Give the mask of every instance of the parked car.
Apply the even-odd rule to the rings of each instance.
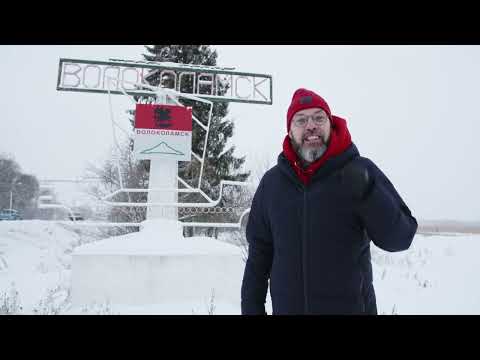
[[[77,212],[74,212],[72,216],[72,214],[69,214],[69,219],[73,221],[79,221],[84,220],[84,219],[83,215]]]
[[[11,209],[4,209],[0,211],[0,220],[22,220],[22,218],[20,214],[17,210]]]

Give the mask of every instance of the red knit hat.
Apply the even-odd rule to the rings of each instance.
[[[287,113],[287,131],[289,133],[291,124],[292,118],[296,112],[306,109],[311,108],[321,108],[325,111],[331,121],[331,112],[329,107],[327,103],[324,99],[314,92],[303,88],[299,88],[301,89],[296,90],[292,98],[292,100]]]

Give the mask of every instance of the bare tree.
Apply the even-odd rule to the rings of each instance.
[[[237,197],[233,196],[233,205],[238,204],[242,205],[245,209],[250,207],[256,190],[263,176],[272,166],[272,160],[265,156],[261,157],[257,157],[254,168],[251,171],[251,178],[250,186],[246,187],[243,192],[236,193]],[[241,226],[240,230],[223,230],[229,238],[229,241],[235,244],[241,248],[243,261],[246,261],[248,254],[248,243],[246,237],[246,229],[249,213],[242,220]]]
[[[20,210],[24,218],[33,218],[37,208],[37,201],[39,193],[39,183],[37,179],[34,175],[24,174],[21,169],[18,163],[14,160],[13,156],[6,154],[0,154],[0,208],[9,208],[11,204],[14,209]]]
[[[87,176],[93,176],[100,179],[99,183],[93,185],[86,191],[99,201],[107,195],[112,193],[122,187],[127,188],[148,188],[148,172],[145,171],[146,161],[142,160],[138,161],[134,159],[131,149],[132,144],[132,140],[128,139],[119,150],[119,154],[114,154],[100,166],[89,164],[86,171]],[[145,220],[146,216],[146,207],[124,206],[105,206],[103,212],[100,216],[105,220],[113,222],[123,222],[138,223]],[[124,193],[118,194],[110,200],[114,202],[146,202],[148,193]],[[122,230],[118,229],[112,230],[116,234],[136,231],[136,228],[129,227]]]

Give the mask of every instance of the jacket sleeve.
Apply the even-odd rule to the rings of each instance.
[[[246,263],[241,290],[241,311],[243,315],[266,315],[265,304],[268,286],[268,281],[272,264],[273,252],[271,233],[265,213],[263,200],[264,192],[264,183],[263,178],[258,187],[253,199],[246,229],[246,235],[248,243],[248,257]]]
[[[363,158],[370,175],[373,179],[373,185],[366,197],[362,202],[360,206],[360,215],[369,236],[375,245],[384,250],[392,252],[407,250],[410,246],[418,227],[417,221],[412,215],[410,210],[404,202],[392,184],[382,171],[369,159]]]

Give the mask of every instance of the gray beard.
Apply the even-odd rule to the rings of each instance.
[[[307,149],[298,144],[292,139],[292,143],[295,151],[302,161],[304,162],[304,166],[308,165],[312,163],[318,159],[324,154],[327,149],[327,147],[324,143],[320,148],[307,148]]]

